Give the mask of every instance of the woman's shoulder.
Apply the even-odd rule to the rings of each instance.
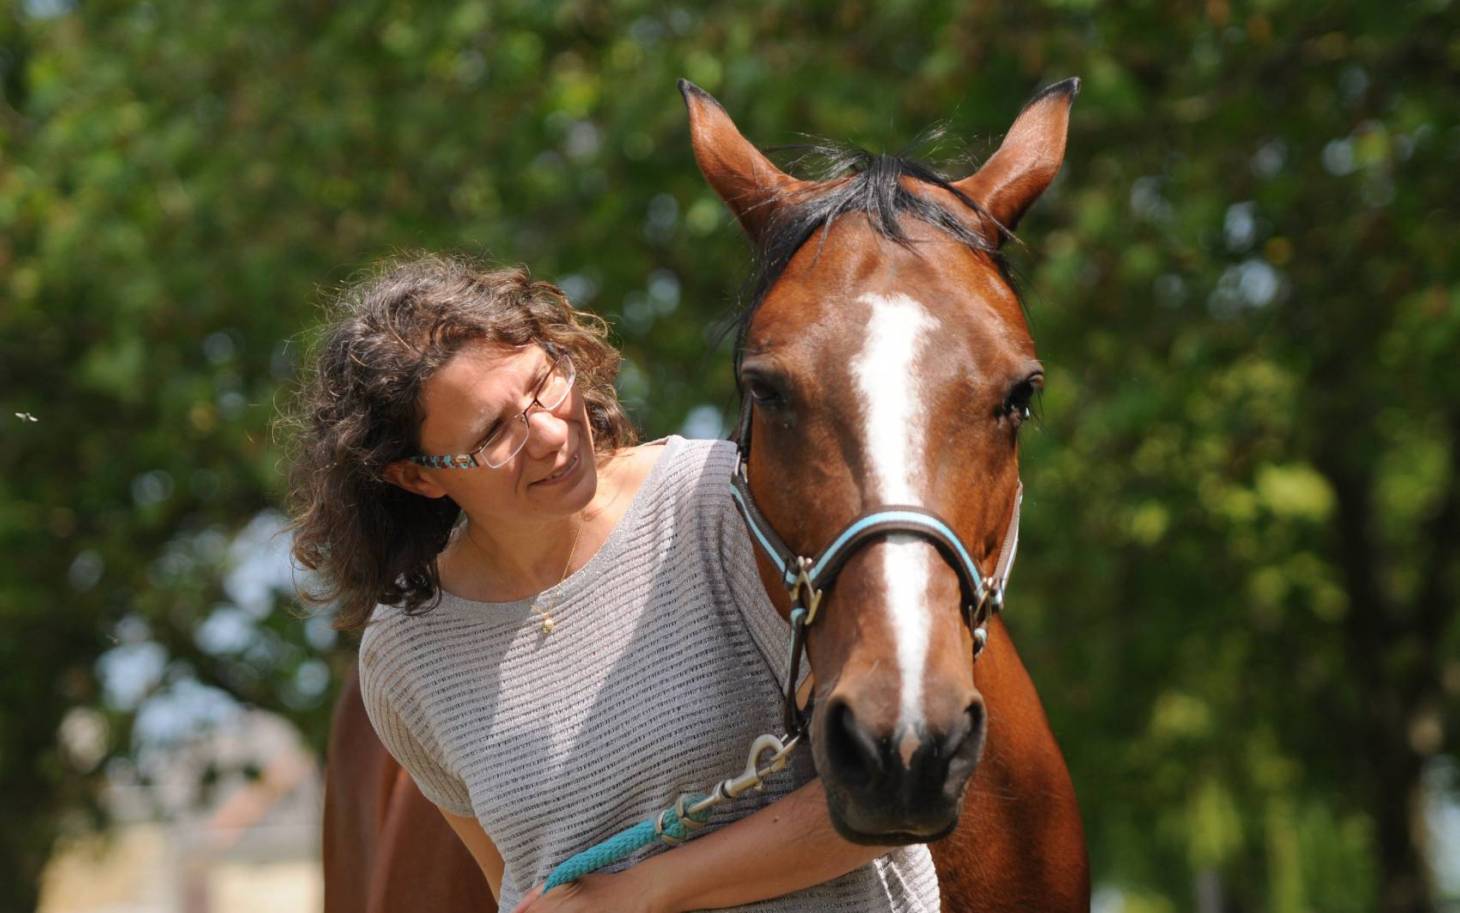
[[[729,483],[736,464],[736,448],[732,441],[712,439],[682,439],[672,464],[676,478],[673,486],[677,501],[711,526],[719,527],[722,516],[733,510]]]
[[[438,630],[446,620],[434,606],[428,611],[407,612],[402,606],[378,604],[361,632],[358,656],[358,667],[363,683],[367,678],[376,681],[398,679],[419,665],[422,657],[432,654],[446,632]],[[446,598],[443,592],[437,599]]]
[[[406,615],[398,607],[381,604],[376,606],[361,633],[358,655],[358,664],[362,681],[367,677],[374,678],[384,671],[382,667],[398,654],[403,630],[402,623]]]
[[[357,658],[357,667],[363,693],[394,702],[404,701],[406,696],[433,688],[445,663],[458,661],[454,645],[463,643],[464,639],[486,630],[487,626],[468,622],[442,604],[450,598],[445,592],[439,592],[431,605],[408,611],[402,606],[383,604],[377,605],[361,634]]]
[[[690,481],[696,483],[706,476],[728,475],[734,464],[735,448],[733,442],[719,439],[684,438],[675,434],[641,446],[652,450],[661,451],[666,469],[680,481]]]
[[[616,455],[616,460],[621,463],[623,472],[626,478],[631,479],[634,491],[651,477],[654,469],[661,459],[669,457],[676,448],[675,442],[683,440],[667,437],[636,445],[619,451]]]
[[[728,441],[684,438],[676,434],[621,450],[615,457],[616,470],[622,481],[618,484],[637,495],[647,495],[639,500],[662,503],[697,494],[707,479],[728,478],[734,459],[734,446]]]

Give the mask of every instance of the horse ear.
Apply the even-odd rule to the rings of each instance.
[[[784,173],[742,135],[719,102],[698,86],[681,79],[678,84],[688,108],[692,145],[697,164],[708,182],[736,216],[749,236],[757,241],[783,198],[810,184]]]
[[[954,185],[985,210],[998,224],[990,228],[991,241],[1001,245],[1005,235],[1013,230],[1026,210],[1050,184],[1060,169],[1065,152],[1070,108],[1080,86],[1079,78],[1071,78],[1046,88],[1032,99],[1019,114],[997,151],[978,171]]]

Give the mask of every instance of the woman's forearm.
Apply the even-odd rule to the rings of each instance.
[[[779,896],[832,880],[888,852],[890,848],[855,845],[837,834],[829,820],[824,789],[819,778],[746,817],[636,865],[628,871],[641,878],[655,908],[665,913],[732,906]]]

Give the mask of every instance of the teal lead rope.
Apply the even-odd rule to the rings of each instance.
[[[631,827],[559,864],[545,881],[545,892],[630,856],[639,850],[657,842],[672,846],[682,843],[707,823],[715,806],[733,799],[748,790],[762,788],[764,777],[785,768],[790,754],[798,743],[800,737],[781,738],[767,734],[757,738],[751,747],[745,771],[740,776],[722,781],[708,795],[687,793],[680,796],[673,806],[662,811],[654,817]],[[761,757],[767,751],[774,752],[765,767],[760,766]]]
[[[683,842],[709,821],[714,804],[704,804],[710,797],[700,794],[684,794],[673,808],[666,809],[658,815],[620,832],[607,840],[575,855],[557,866],[545,883],[545,891],[577,879],[592,872],[628,857],[644,847],[660,842],[673,846]],[[696,812],[685,807],[687,803],[701,808]]]

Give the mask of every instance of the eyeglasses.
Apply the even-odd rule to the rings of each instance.
[[[568,355],[561,355],[554,361],[549,371],[537,386],[527,407],[513,417],[499,422],[479,447],[471,453],[452,455],[417,455],[410,458],[416,464],[437,469],[486,467],[492,469],[501,468],[521,451],[530,436],[529,418],[534,407],[550,412],[560,407],[570,394],[576,378],[575,369]]]

